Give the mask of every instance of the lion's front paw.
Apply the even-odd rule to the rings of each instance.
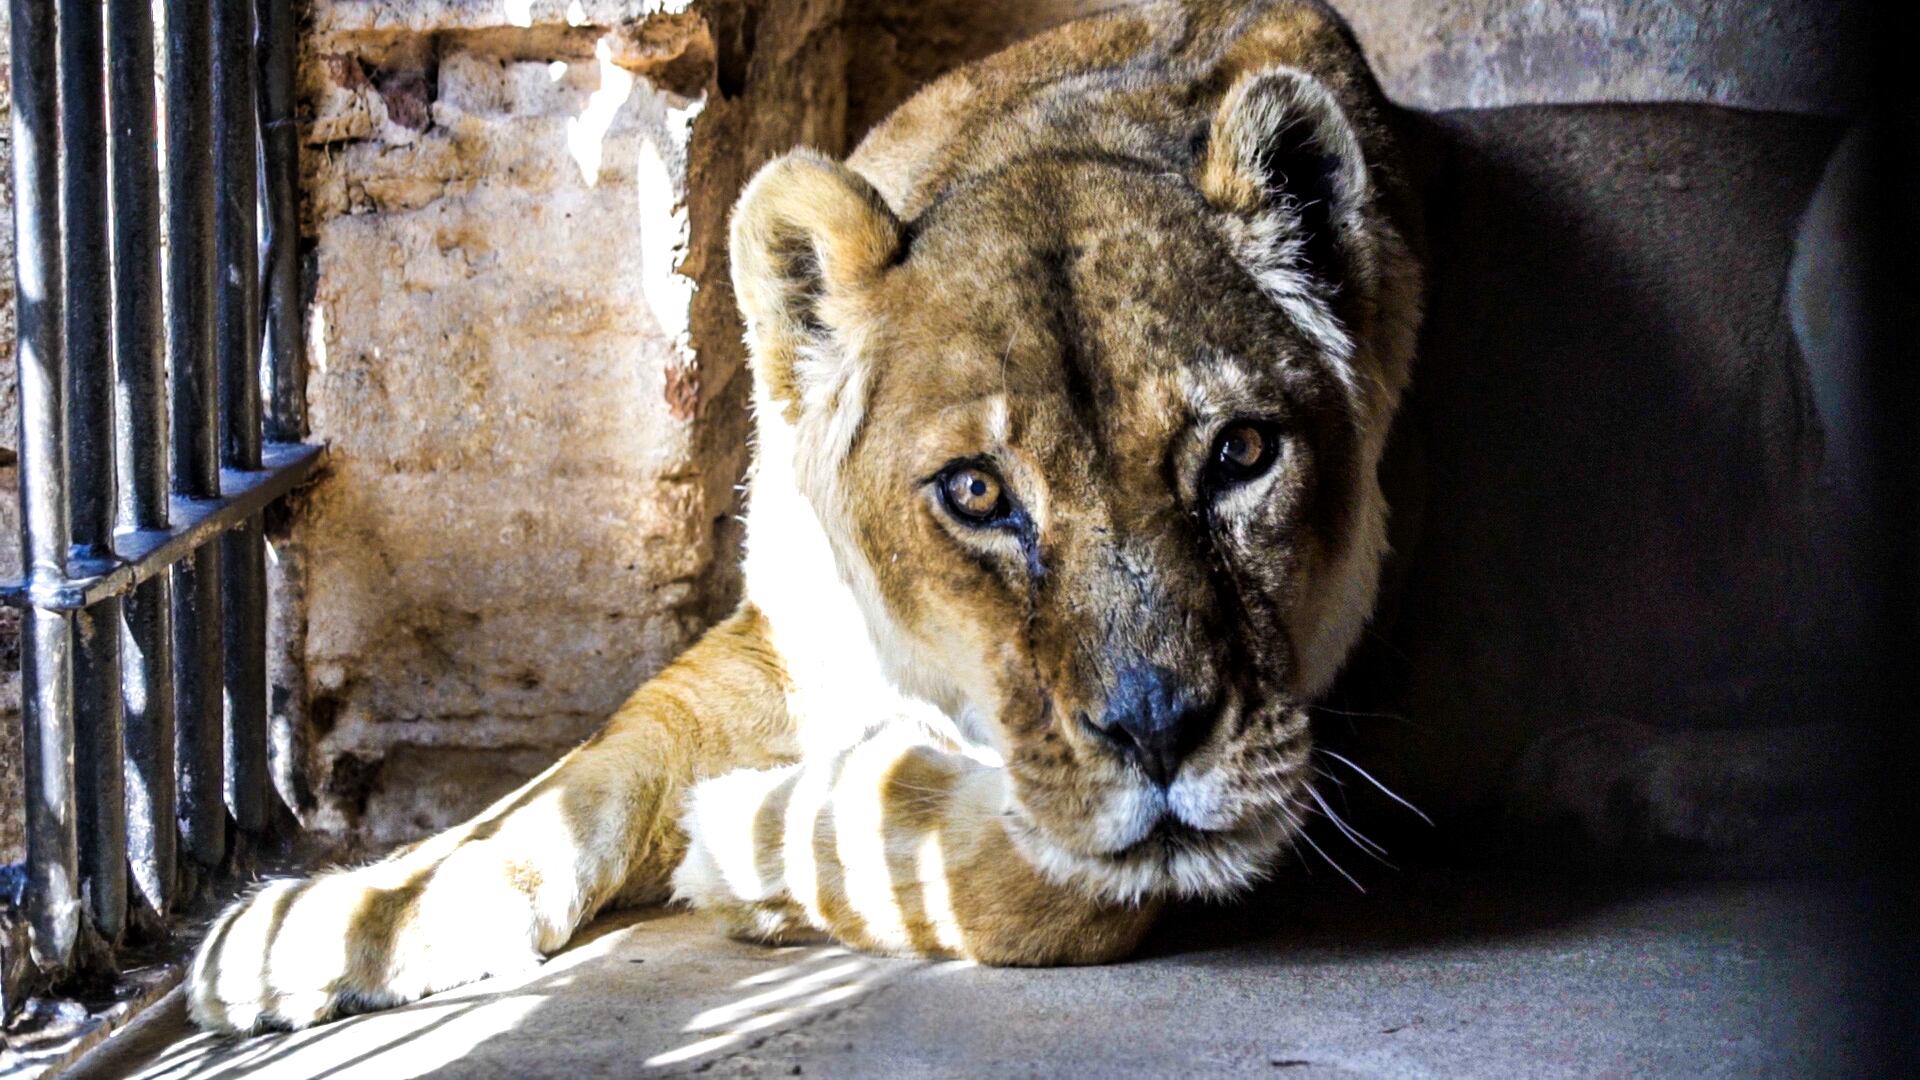
[[[798,765],[766,770],[739,770],[701,782],[689,792],[682,820],[689,848],[672,877],[674,897],[713,915],[731,937],[783,944],[819,934],[788,891],[783,856],[785,821],[801,773]]]
[[[994,964],[1102,963],[1129,952],[1157,911],[1157,903],[1114,904],[1051,880],[1028,862],[1007,836],[1005,772],[925,742],[911,730],[887,729],[839,755],[772,770],[742,770],[702,782],[689,794],[683,818],[690,846],[673,879],[676,896],[716,915],[733,935],[782,942],[824,933],[854,948],[885,953],[967,958]]]
[[[232,905],[214,922],[193,961],[187,980],[188,1006],[195,1021],[210,1030],[235,1032],[301,1028],[346,1013],[388,1007],[489,975],[518,971],[539,963],[528,897],[499,869],[456,857],[422,867],[386,864],[302,880],[276,880]]]

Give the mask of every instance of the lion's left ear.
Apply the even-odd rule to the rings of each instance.
[[[1280,249],[1261,253],[1262,261],[1309,274],[1338,289],[1364,264],[1366,208],[1372,197],[1372,183],[1358,135],[1331,92],[1313,76],[1289,67],[1271,67],[1242,75],[1226,93],[1212,122],[1207,145],[1198,164],[1197,187],[1214,206],[1246,221],[1264,225],[1250,241]]]

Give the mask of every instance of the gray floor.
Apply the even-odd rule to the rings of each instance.
[[[113,1040],[82,1067],[81,1077],[620,1076],[663,1074],[870,1076],[1181,1075],[1285,1071],[1290,1075],[1844,1075],[1858,1072],[1865,1044],[1855,929],[1867,896],[1859,888],[1809,883],[1673,885],[1597,901],[1588,889],[1549,879],[1427,875],[1399,880],[1364,896],[1327,877],[1274,889],[1247,905],[1182,912],[1141,960],[1101,969],[989,970],[966,965],[879,960],[828,948],[762,949],[716,939],[693,915],[640,913],[605,920],[533,976],[482,983],[391,1012],[358,1017],[299,1034],[225,1042],[187,1030],[176,1000]]]

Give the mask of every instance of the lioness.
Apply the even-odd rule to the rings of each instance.
[[[932,83],[868,136],[844,165],[802,149],[766,165],[742,194],[731,224],[732,269],[756,377],[758,460],[752,481],[741,608],[631,698],[593,739],[468,823],[363,868],[268,884],[217,919],[190,972],[191,1013],[212,1029],[305,1025],[533,964],[608,906],[680,899],[723,916],[735,932],[774,942],[824,932],[858,948],[1032,965],[1101,962],[1128,954],[1168,898],[1241,890],[1289,850],[1309,798],[1307,704],[1328,687],[1372,612],[1386,539],[1377,465],[1411,365],[1423,294],[1409,195],[1395,165],[1387,110],[1349,32],[1317,3],[1176,0],[1076,21]]]

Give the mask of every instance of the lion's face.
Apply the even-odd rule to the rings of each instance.
[[[1299,595],[1320,576],[1348,516],[1355,434],[1337,381],[1310,341],[1240,268],[1192,186],[1107,165],[1034,162],[941,204],[899,266],[876,285],[868,347],[876,354],[865,423],[846,464],[854,536],[905,645],[897,662],[957,705],[993,719],[1022,806],[1047,838],[1075,853],[1208,884],[1212,846],[1271,843],[1305,761]]]
[[[1261,871],[1297,825],[1307,766],[1306,701],[1326,685],[1370,607],[1379,551],[1380,497],[1371,474],[1385,420],[1357,391],[1354,364],[1367,359],[1303,263],[1265,261],[1249,247],[1299,232],[1290,204],[1244,207],[1191,178],[1094,158],[1032,158],[961,188],[902,230],[867,191],[851,190],[839,235],[886,253],[857,279],[835,283],[840,252],[775,240],[763,249],[776,275],[818,275],[804,310],[789,309],[796,333],[782,419],[796,428],[796,478],[824,522],[892,677],[992,738],[1012,776],[1014,832],[1038,863],[1116,894],[1224,892]],[[767,352],[766,322],[755,327],[756,360]]]

